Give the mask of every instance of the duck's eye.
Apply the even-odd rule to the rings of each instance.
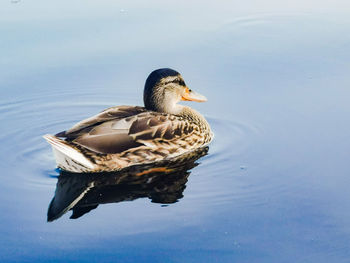
[[[190,92],[193,90],[189,89],[189,93]]]
[[[180,80],[178,81],[179,85],[184,86],[186,86],[184,81],[182,80]]]
[[[167,82],[164,84],[173,83],[179,84],[180,82],[180,80],[178,79],[174,79],[174,80]]]
[[[181,86],[186,86],[185,82],[183,80],[177,79],[173,79],[175,80],[169,81],[164,83],[164,85],[166,85],[170,83],[175,83]]]

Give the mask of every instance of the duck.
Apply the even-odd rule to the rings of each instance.
[[[64,171],[75,173],[93,173],[118,171],[134,165],[148,164],[171,159],[207,146],[213,140],[213,133],[207,120],[197,111],[189,107],[177,103],[181,101],[188,101],[203,102],[207,101],[206,97],[188,88],[182,76],[175,70],[168,68],[162,68],[153,71],[146,80],[143,95],[144,107],[138,106],[115,106],[106,109],[96,115],[81,121],[66,130],[53,135],[47,134],[42,137],[51,145],[56,161],[57,167]]]

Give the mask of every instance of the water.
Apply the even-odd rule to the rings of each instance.
[[[349,99],[350,34],[349,4],[345,1],[296,1],[289,3],[278,1],[250,2],[225,1],[206,3],[202,1],[184,2],[142,1],[89,1],[31,2],[22,1],[3,1],[0,5],[0,47],[2,53],[0,63],[0,114],[1,170],[0,261],[5,262],[95,262],[350,262],[350,199],[347,188],[350,183],[348,153],[350,148]],[[142,105],[142,91],[145,79],[152,70],[162,67],[171,67],[181,72],[188,86],[209,98],[208,103],[186,103],[204,113],[216,135],[207,155],[196,161],[198,165],[181,173],[182,177],[168,177],[147,188],[147,181],[119,186],[105,179],[111,185],[101,192],[95,191],[83,201],[97,207],[75,219],[69,219],[73,211],[67,211],[51,222],[47,222],[48,208],[57,188],[64,194],[66,189],[59,188],[63,179],[55,168],[55,162],[49,146],[40,136],[68,128],[76,122],[113,105]],[[81,185],[97,181],[72,177],[72,191],[79,192]],[[155,189],[164,195],[154,196]]]

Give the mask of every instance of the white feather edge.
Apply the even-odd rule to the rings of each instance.
[[[53,216],[50,221],[52,221],[59,218],[60,217],[76,205],[86,194],[90,189],[94,187],[94,182],[91,182],[81,194],[75,199],[66,207],[62,210]],[[54,209],[53,207],[52,209]]]
[[[47,134],[42,137],[53,147],[53,148],[61,153],[67,157],[77,162],[86,167],[91,169],[95,168],[93,163],[89,160],[82,154],[73,148],[69,146],[62,142],[62,140],[52,135],[48,134]],[[59,166],[59,159],[58,161],[56,157],[56,161]]]

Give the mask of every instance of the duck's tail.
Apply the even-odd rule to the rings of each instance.
[[[95,165],[80,152],[71,146],[63,140],[53,135],[48,134],[43,136],[43,137],[52,147],[56,160],[57,166],[62,169],[71,172],[79,173],[90,172],[94,172]]]

